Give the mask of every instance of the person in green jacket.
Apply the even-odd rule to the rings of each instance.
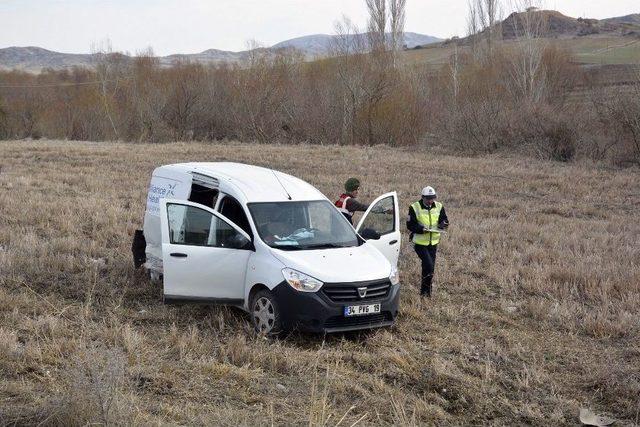
[[[353,214],[357,211],[365,212],[368,209],[369,205],[361,203],[356,200],[360,186],[360,181],[356,178],[349,178],[345,183],[345,191],[334,204],[340,211],[347,218],[352,225],[353,223]]]

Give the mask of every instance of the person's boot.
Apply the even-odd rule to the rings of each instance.
[[[421,291],[420,292],[421,297],[424,297],[431,298],[432,282],[432,276],[422,277]]]

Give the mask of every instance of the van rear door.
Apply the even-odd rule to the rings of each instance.
[[[178,169],[173,164],[156,168],[153,173],[151,180],[147,197],[147,202],[144,220],[144,236],[146,243],[145,253],[147,268],[149,268],[152,274],[158,276],[162,273],[162,239],[160,213],[160,202],[163,198],[176,199],[188,199],[191,188],[191,183],[192,179],[190,174]]]
[[[397,267],[401,243],[400,220],[398,202],[398,197],[396,192],[391,192],[382,195],[373,201],[361,219],[356,228],[356,231],[371,244],[377,248],[389,261],[392,265]]]
[[[196,203],[182,200],[169,200],[165,199],[160,201],[160,210],[162,237],[162,256],[164,269],[164,297],[167,302],[179,300],[213,302],[218,302],[238,305],[243,303],[245,278],[247,265],[253,246],[248,235],[222,215],[212,209]]]

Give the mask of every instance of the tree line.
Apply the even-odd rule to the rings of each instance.
[[[498,0],[471,0],[469,8],[469,36],[463,40],[448,42],[450,57],[444,66],[434,67],[422,62],[409,60],[402,47],[405,0],[365,0],[371,17],[365,32],[345,18],[336,25],[337,36],[328,57],[306,62],[302,54],[294,50],[253,49],[242,63],[210,65],[177,61],[172,67],[162,67],[149,49],[132,58],[105,50],[93,69],[45,70],[39,74],[10,71],[0,72],[0,138],[44,138],[76,140],[115,140],[143,142],[232,140],[289,143],[360,145],[388,144],[394,146],[436,145],[466,153],[483,153],[504,150],[523,150],[542,157],[565,161],[581,156],[640,163],[640,78],[619,92],[598,90],[598,83],[574,63],[570,53],[539,37],[546,24],[544,15],[531,6],[531,1],[519,3],[518,39],[500,43]],[[589,86],[588,96],[575,99],[576,87]]]

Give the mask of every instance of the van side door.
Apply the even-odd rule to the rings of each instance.
[[[162,235],[162,252],[164,275],[164,301],[186,300],[235,304],[243,304],[244,288],[247,264],[254,248],[248,235],[225,217],[212,209],[196,203],[182,200],[165,200],[160,201],[160,211]]]
[[[398,202],[398,197],[396,192],[391,192],[382,195],[372,202],[356,227],[356,231],[369,243],[376,247],[389,261],[393,266],[397,266],[401,244],[400,220]]]

